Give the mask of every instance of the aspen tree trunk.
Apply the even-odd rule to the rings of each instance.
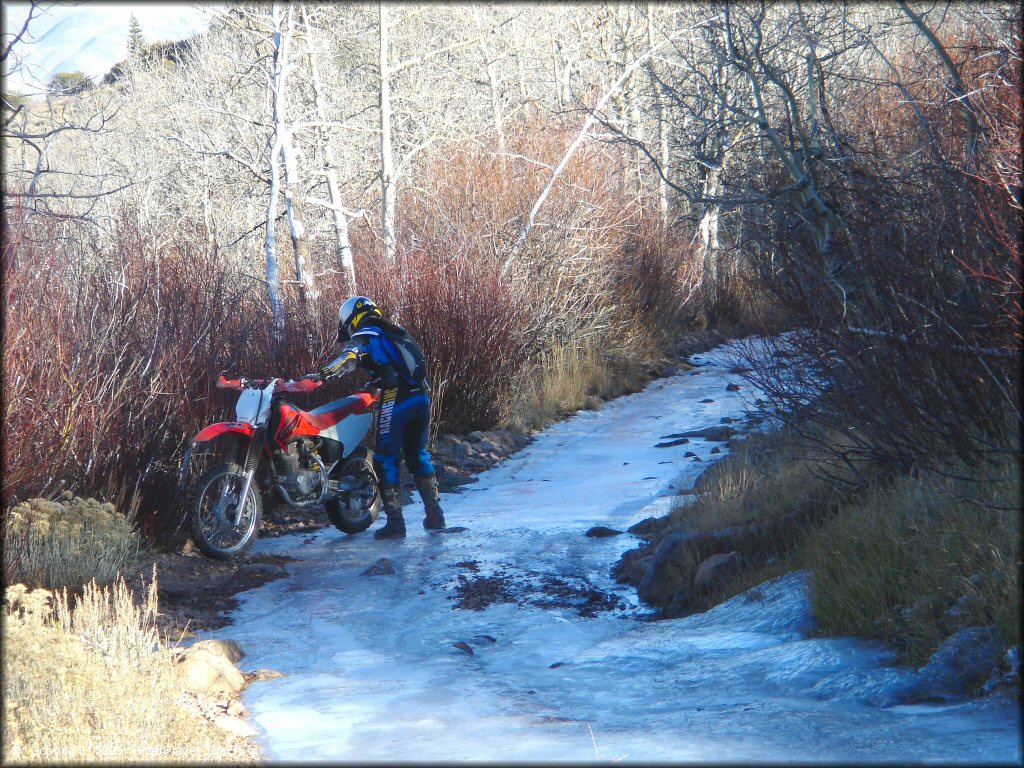
[[[330,208],[332,212],[335,231],[335,244],[337,264],[349,294],[357,294],[355,269],[349,233],[349,218],[342,203],[335,156],[326,127],[323,130],[324,153]],[[307,23],[303,5],[303,19],[306,24],[309,41],[309,61],[315,102],[318,118],[325,125],[328,121],[318,59],[312,39],[312,29]]]
[[[288,58],[293,29],[292,17],[293,9],[289,4],[283,17],[279,3],[272,5],[272,18],[274,27],[275,61],[273,86],[274,92],[274,125],[275,139],[270,161],[276,173],[279,152],[285,168],[284,197],[295,262],[295,273],[304,310],[311,314],[318,293],[307,268],[309,251],[300,190],[296,154],[291,130],[287,123],[287,78],[289,66]],[[272,207],[276,208],[277,188],[272,188]]]
[[[268,292],[273,318],[273,328],[275,340],[279,343],[283,342],[285,326],[285,311],[283,302],[280,296],[280,288],[275,227],[277,204],[280,187],[279,168],[277,159],[281,149],[281,136],[276,131],[276,118],[275,121],[275,134],[270,155],[270,185],[267,209],[265,241],[265,252]],[[281,27],[279,6],[275,3],[270,11],[274,30],[274,52],[272,62],[273,81],[276,85],[282,77],[281,72],[284,66],[281,55]],[[282,95],[279,90],[275,94],[275,119],[278,112]]]
[[[491,109],[498,142],[498,150],[503,159],[506,152],[506,146],[503,115],[501,108],[499,82],[496,63],[489,45],[488,45],[479,7],[474,6],[474,16],[480,36],[479,46],[485,62],[485,70],[487,75],[490,94]]]
[[[392,112],[390,86],[390,79],[388,13],[388,5],[382,2],[379,5],[379,72],[380,80],[379,103],[381,142],[382,224],[382,237],[387,261],[393,265],[396,260],[397,254],[396,231],[396,187],[395,170],[392,140]]]
[[[674,39],[678,32],[670,36],[650,49],[626,67],[621,76],[604,92],[591,109],[579,133],[570,145],[528,214],[527,219],[509,251],[501,271],[503,277],[510,268],[512,263],[522,250],[534,225],[538,213],[574,154],[586,139],[589,131],[599,119],[598,115],[607,103],[616,93],[632,73],[641,66],[659,49]]]
[[[668,186],[667,181],[669,156],[668,147],[668,133],[665,100],[660,88],[658,88],[656,92],[658,155],[661,172],[658,176],[658,201],[662,234],[666,234],[668,227]],[[654,46],[653,3],[648,2],[647,7],[647,22],[648,48],[652,50]]]

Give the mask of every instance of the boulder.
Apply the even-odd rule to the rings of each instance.
[[[364,576],[391,575],[395,574],[396,570],[392,562],[387,558],[381,558],[360,574]]]
[[[651,605],[658,606],[667,606],[679,598],[680,592],[685,590],[689,585],[692,571],[692,559],[689,553],[689,543],[692,536],[684,532],[670,533],[661,541],[647,566],[643,577],[637,586],[638,598]]]
[[[190,648],[194,650],[197,649],[211,651],[209,652],[225,657],[231,664],[235,664],[245,655],[239,642],[232,639],[208,639],[194,643]]]
[[[588,530],[585,535],[592,538],[602,538],[620,535],[623,532],[604,526],[595,526]]]
[[[740,563],[738,551],[732,551],[728,553],[717,553],[703,560],[698,567],[693,580],[694,589],[708,589],[721,584],[727,578],[738,571]]]
[[[654,553],[650,547],[646,546],[624,552],[613,569],[613,576],[618,583],[629,584],[635,586],[642,580]]]
[[[244,676],[226,657],[206,648],[198,648],[194,646],[178,656],[179,670],[182,684],[186,689],[211,696],[229,698],[233,697],[245,687],[246,682]]]

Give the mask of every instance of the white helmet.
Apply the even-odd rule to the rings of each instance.
[[[339,321],[338,338],[339,342],[348,339],[353,331],[357,329],[367,314],[382,318],[382,314],[372,300],[364,296],[355,296],[346,300],[339,308]]]

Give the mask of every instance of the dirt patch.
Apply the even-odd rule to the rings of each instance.
[[[517,605],[547,608],[567,608],[575,611],[582,617],[591,618],[600,613],[624,609],[626,605],[618,596],[598,589],[585,578],[563,577],[533,572],[513,574],[503,568],[490,575],[479,575],[476,562],[469,569],[472,575],[458,574],[453,588],[454,594],[448,598],[455,602],[454,608],[480,611],[495,603],[512,603]]]

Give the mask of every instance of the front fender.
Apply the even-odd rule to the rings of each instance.
[[[192,444],[196,443],[207,442],[225,434],[238,434],[251,439],[255,432],[255,428],[250,424],[243,422],[222,422],[212,424],[203,429],[192,438]]]
[[[245,422],[221,422],[209,425],[194,436],[184,453],[179,470],[178,489],[182,492],[186,487],[190,478],[191,466],[191,457],[197,444],[211,441],[225,434],[234,434],[246,438],[251,439],[255,433],[255,427]]]

